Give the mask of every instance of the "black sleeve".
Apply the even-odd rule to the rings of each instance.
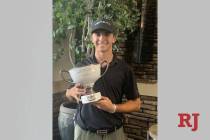
[[[123,89],[125,95],[128,100],[130,100],[138,98],[140,95],[139,91],[138,90],[136,81],[133,71],[130,69],[129,68],[125,75],[126,79],[125,77],[125,81]]]

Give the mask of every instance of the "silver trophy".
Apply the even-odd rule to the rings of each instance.
[[[104,76],[107,71],[109,66],[107,62],[105,60],[103,63],[99,64],[91,64],[86,66],[78,67],[73,68],[68,71],[64,70],[61,70],[61,77],[62,77],[64,81],[71,83],[78,83],[82,84],[83,88],[84,86],[86,90],[86,94],[81,96],[81,98],[80,99],[83,104],[92,103],[90,102],[95,102],[101,99],[101,93],[99,92],[94,92],[93,87],[96,81],[103,76]],[[101,75],[101,65],[105,63],[107,64],[105,72]],[[64,74],[64,73],[68,73],[70,76],[72,80],[66,80]]]

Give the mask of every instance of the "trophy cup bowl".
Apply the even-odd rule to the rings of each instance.
[[[79,83],[83,85],[86,85],[93,84],[99,79],[101,75],[100,74],[100,64],[91,64],[91,65],[80,67],[74,68],[69,70],[70,75],[74,83]]]
[[[105,74],[108,68],[108,63],[105,71],[101,76],[101,64],[92,64],[85,66],[81,67],[77,67],[73,68],[68,71],[63,70],[61,71],[61,75],[64,81],[66,81],[72,83],[79,83],[86,88],[87,94],[81,96],[81,101],[83,104],[92,103],[90,102],[95,102],[101,99],[101,93],[99,92],[95,93],[92,88],[93,88],[94,83],[101,77]],[[65,72],[69,74],[72,79],[72,81],[68,80],[65,79],[62,73],[66,73]]]

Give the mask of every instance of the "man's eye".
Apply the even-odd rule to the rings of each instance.
[[[107,36],[110,34],[107,32],[105,32],[104,35]]]
[[[110,33],[106,32],[96,32],[96,35],[99,37],[103,35],[104,36],[109,36]]]
[[[100,36],[102,34],[100,33],[96,33],[97,36]]]

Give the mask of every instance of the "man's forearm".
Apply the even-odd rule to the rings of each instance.
[[[141,106],[141,103],[140,98],[138,98],[134,100],[129,100],[121,104],[116,104],[116,112],[128,112],[139,111]]]
[[[70,103],[71,102],[77,103],[77,101],[71,96],[66,96],[66,97]]]

